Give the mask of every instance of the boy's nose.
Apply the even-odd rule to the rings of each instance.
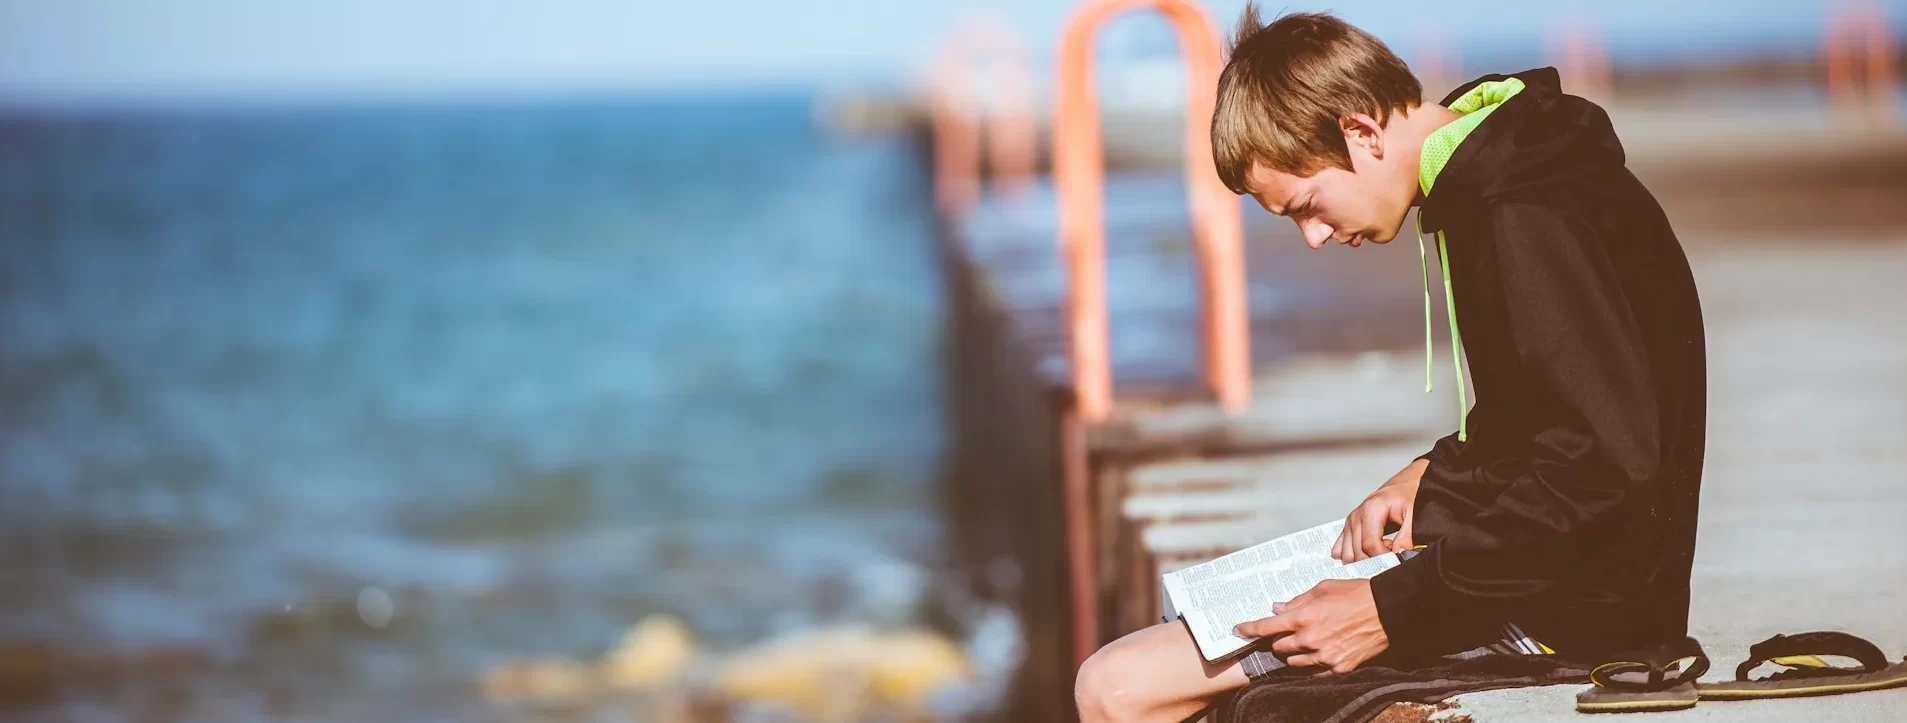
[[[1335,232],[1332,227],[1324,223],[1312,221],[1307,223],[1300,223],[1300,229],[1306,244],[1313,249],[1320,249],[1331,239]]]

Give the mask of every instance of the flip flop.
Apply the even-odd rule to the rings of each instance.
[[[1621,655],[1592,669],[1589,676],[1594,687],[1577,694],[1577,711],[1587,713],[1646,712],[1678,710],[1693,707],[1699,700],[1695,681],[1708,670],[1711,663],[1694,637]]]
[[[1740,700],[1827,695],[1907,686],[1907,661],[1890,665],[1885,655],[1872,642],[1846,633],[1826,631],[1776,636],[1750,647],[1749,658],[1738,666],[1735,681],[1698,685],[1699,697],[1704,700]],[[1765,663],[1773,663],[1786,668],[1765,677],[1751,680],[1750,673]],[[1822,656],[1840,657],[1858,661],[1859,667],[1838,666],[1822,660]]]

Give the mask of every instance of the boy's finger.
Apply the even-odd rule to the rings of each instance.
[[[1394,538],[1392,547],[1395,552],[1402,552],[1414,548],[1414,542],[1412,535],[1414,516],[1414,505],[1405,508],[1399,532]]]
[[[1318,589],[1318,585],[1314,585],[1313,587],[1288,601],[1282,603],[1284,611],[1291,611],[1302,606],[1311,600]],[[1330,580],[1326,580],[1319,583],[1321,585],[1334,582]]]
[[[1336,552],[1336,559],[1345,562],[1350,562],[1354,560],[1354,556],[1358,531],[1358,522],[1357,510],[1347,517],[1346,526],[1341,534],[1340,547]]]
[[[1385,523],[1389,515],[1389,509],[1379,505],[1366,505],[1360,509],[1359,539],[1355,542],[1359,560],[1387,551],[1386,544],[1382,537]]]
[[[1283,635],[1272,642],[1271,650],[1278,655],[1289,657],[1293,655],[1315,652],[1297,643],[1295,635]]]
[[[1234,632],[1241,637],[1252,638],[1260,638],[1293,632],[1293,620],[1285,616],[1274,616],[1253,621],[1242,623],[1234,627]]]

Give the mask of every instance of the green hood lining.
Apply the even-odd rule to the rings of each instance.
[[[1480,83],[1452,103],[1449,109],[1463,116],[1437,129],[1427,136],[1420,151],[1419,179],[1421,192],[1427,196],[1432,192],[1435,181],[1465,138],[1505,101],[1521,92],[1526,86],[1519,78]],[[1441,230],[1436,233],[1445,296],[1459,406],[1458,441],[1467,441],[1467,419],[1469,408],[1465,387],[1461,340],[1452,287],[1446,236]],[[1426,393],[1433,391],[1433,345],[1428,263],[1420,216],[1417,236],[1423,280],[1425,319]]]

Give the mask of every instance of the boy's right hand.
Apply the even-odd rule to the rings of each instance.
[[[1383,484],[1347,516],[1345,526],[1333,548],[1332,556],[1343,562],[1353,562],[1388,552],[1400,552],[1413,548],[1412,533],[1413,509],[1421,478],[1429,463],[1421,459],[1413,462]],[[1397,522],[1401,528],[1392,541],[1383,540],[1387,524]]]

